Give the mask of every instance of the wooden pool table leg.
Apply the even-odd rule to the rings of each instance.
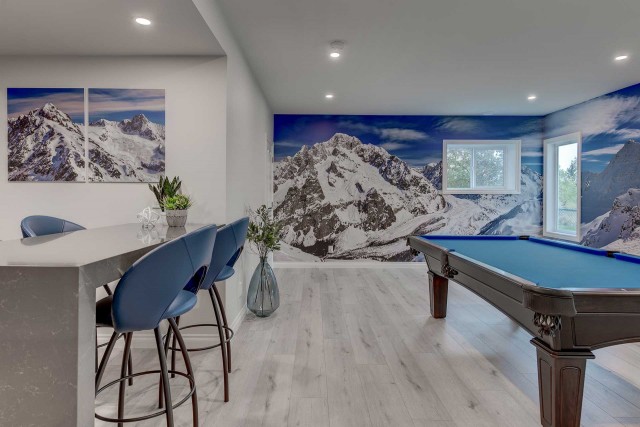
[[[430,271],[428,272],[429,280],[430,306],[431,315],[435,318],[445,318],[447,309],[448,279],[437,275]]]
[[[530,341],[537,348],[537,359],[541,424],[546,427],[579,427],[580,423],[586,365],[586,361],[595,357],[590,351],[557,351],[550,349],[540,338],[535,338]]]

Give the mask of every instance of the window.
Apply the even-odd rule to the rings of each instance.
[[[581,190],[580,186],[581,178],[580,167],[581,137],[579,132],[550,139],[544,140],[544,236],[559,238],[576,241],[580,241],[580,206]]]
[[[448,194],[515,194],[520,192],[520,154],[521,140],[499,140],[495,141],[477,140],[445,140],[443,147],[443,193]]]

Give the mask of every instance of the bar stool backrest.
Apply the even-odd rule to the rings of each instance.
[[[225,267],[233,267],[241,253],[245,241],[250,218],[246,217],[222,227],[219,231],[213,251],[209,270],[203,282],[202,286],[205,290],[211,287]]]
[[[23,237],[25,238],[30,237],[42,236],[66,232],[70,232],[84,230],[85,228],[75,223],[62,219],[49,216],[35,215],[33,216],[29,216],[23,219],[20,224]]]
[[[209,265],[217,231],[216,225],[205,227],[157,247],[134,263],[121,278],[115,291],[112,307],[114,329],[121,333],[155,329],[163,318],[164,313],[189,281],[196,275],[204,276]]]

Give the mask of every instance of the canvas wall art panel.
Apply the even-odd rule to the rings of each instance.
[[[89,113],[88,136],[88,179],[92,182],[157,182],[160,176],[165,174],[165,91],[152,89],[89,89],[88,96]]]
[[[540,234],[542,221],[542,118],[521,116],[480,116],[470,117],[448,116],[375,116],[275,115],[274,127],[275,160],[274,175],[274,215],[285,223],[285,233],[281,250],[275,254],[276,261],[331,261],[344,260],[377,261],[419,261],[406,245],[407,236],[415,234]],[[521,140],[522,146],[521,194],[486,194],[462,195],[442,194],[442,142],[447,139]]]
[[[47,182],[84,182],[86,178],[85,169],[84,112],[84,89],[70,88],[8,88],[7,93],[8,119],[8,180],[15,182],[24,181]]]

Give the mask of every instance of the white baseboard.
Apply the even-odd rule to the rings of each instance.
[[[388,262],[358,261],[340,261],[318,262],[304,262],[282,261],[273,263],[273,268],[425,268],[425,262]]]
[[[192,333],[187,330],[182,335],[188,347],[204,347],[218,341],[217,332],[207,333]],[[153,331],[138,332],[133,334],[132,344],[132,348],[145,349],[156,349],[155,337]],[[235,332],[239,329],[246,316],[247,310],[246,305],[231,323],[230,326]],[[113,332],[111,329],[103,328],[99,328],[97,332],[98,343],[107,343]],[[122,349],[125,340],[119,339],[115,348]]]

